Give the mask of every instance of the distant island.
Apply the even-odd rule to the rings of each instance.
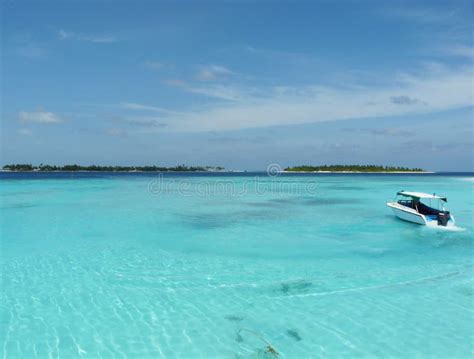
[[[38,165],[26,164],[7,164],[2,167],[2,171],[21,172],[115,172],[224,172],[226,168],[219,166],[191,166],[179,165],[172,167],[166,167],[153,165],[139,166],[103,166],[95,165],[83,166],[75,164],[65,165],[60,166],[43,164]],[[315,172],[326,173],[350,173],[354,172],[367,173],[430,173],[420,168],[412,168],[392,166],[366,165],[324,165],[318,166],[303,165],[285,168],[283,172],[300,173]]]
[[[395,166],[366,165],[326,165],[318,166],[300,165],[302,166],[289,167],[284,170],[284,172],[352,172],[375,173],[404,173],[408,172],[411,173],[428,173],[420,168],[411,168]]]
[[[215,172],[224,171],[224,167],[216,166],[217,167],[207,166],[193,166],[189,167],[184,165],[180,165],[173,167],[164,167],[152,165],[148,166],[97,166],[99,165],[82,166],[74,164],[61,166],[40,164],[39,166],[28,164],[9,164],[2,167],[3,171],[27,172],[27,171],[44,172],[52,172],[65,171],[69,172],[74,171],[112,172]]]

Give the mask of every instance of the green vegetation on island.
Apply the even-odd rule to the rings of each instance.
[[[318,166],[300,165],[302,166],[289,167],[284,170],[290,172],[426,172],[420,168],[411,168],[396,166],[365,165],[326,165]]]
[[[81,166],[76,164],[59,166],[53,165],[47,165],[41,164],[37,166],[29,164],[9,164],[2,167],[4,171],[35,171],[42,172],[65,171],[86,171],[109,172],[203,172],[222,171],[225,169],[219,166],[215,167],[209,166],[193,166],[189,167],[184,165],[180,165],[173,167],[164,167],[152,165],[146,166],[97,166],[99,165]]]

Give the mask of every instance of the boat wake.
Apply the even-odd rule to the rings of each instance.
[[[443,231],[460,232],[462,232],[466,230],[466,228],[457,226],[458,225],[453,225],[443,226],[439,225],[435,222],[428,222],[425,227],[431,229]]]

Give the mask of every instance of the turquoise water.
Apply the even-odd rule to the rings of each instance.
[[[272,357],[265,349],[266,343],[243,327],[262,336],[284,357],[426,357],[472,357],[474,333],[473,241],[474,185],[473,176],[393,175],[289,175],[274,177],[259,175],[179,175],[3,174],[0,181],[1,201],[2,286],[0,339],[4,358],[83,357],[88,358],[159,357]],[[459,228],[452,230],[426,228],[397,220],[385,205],[385,201],[402,189],[446,194]]]

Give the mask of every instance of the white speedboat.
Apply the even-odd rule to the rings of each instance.
[[[431,194],[416,192],[401,191],[397,193],[397,197],[394,201],[387,202],[387,206],[391,208],[395,215],[399,218],[403,220],[422,225],[451,226],[455,224],[455,218],[446,210],[444,206],[447,201],[446,197],[439,196],[435,194]]]

